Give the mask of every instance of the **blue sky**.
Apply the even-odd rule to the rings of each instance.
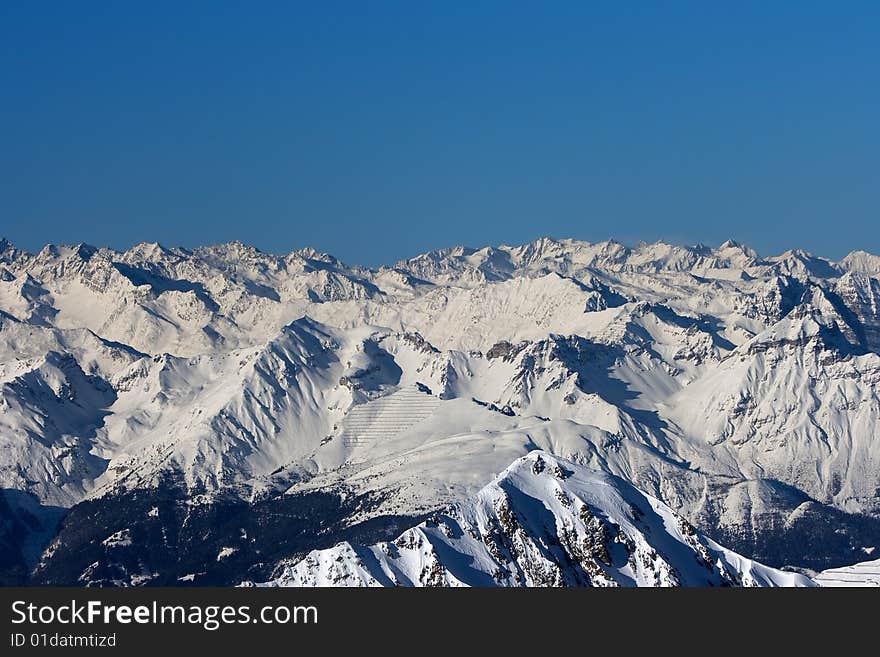
[[[218,1],[208,3],[0,2],[0,234],[31,250],[50,242],[87,242],[123,248],[143,240],[186,246],[240,239],[267,251],[281,252],[307,245],[373,266],[439,246],[520,243],[541,236],[718,244],[729,236],[770,254],[795,246],[836,258],[857,247],[880,253],[880,47],[880,2],[384,2],[238,3]]]

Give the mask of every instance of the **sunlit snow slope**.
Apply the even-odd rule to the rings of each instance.
[[[236,242],[188,250],[144,242],[124,252],[84,245],[49,245],[34,255],[0,239],[0,487],[37,517],[32,535],[8,512],[14,573],[51,566],[61,552],[38,553],[35,537],[50,535],[61,510],[88,503],[89,517],[74,514],[61,524],[56,543],[84,541],[73,522],[106,523],[107,536],[127,528],[99,513],[131,495],[172,495],[181,505],[256,504],[283,496],[337,495],[353,504],[338,520],[339,527],[419,516],[474,495],[512,462],[537,448],[622,478],[669,505],[714,540],[767,563],[822,570],[855,562],[880,544],[880,270],[877,257],[858,250],[837,263],[796,249],[768,258],[730,240],[717,247],[541,239],[520,246],[439,249],[376,270],[349,264],[307,248],[279,257]],[[113,582],[161,575],[167,564],[151,565],[115,549]],[[111,557],[87,551],[96,563]]]
[[[880,587],[880,560],[873,560],[839,568],[829,569],[818,574],[814,579],[819,584],[824,587]]]
[[[659,500],[646,495],[616,477],[590,470],[538,450],[516,461],[471,500],[451,506],[391,541],[365,547],[342,543],[330,549],[312,552],[263,586],[633,586],[654,587],[687,586],[814,586],[806,576],[778,571],[742,557],[701,536],[691,525]]]

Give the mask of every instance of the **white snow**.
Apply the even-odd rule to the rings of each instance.
[[[824,587],[880,587],[880,559],[858,563],[850,566],[825,570],[814,577],[815,582]]]
[[[116,532],[102,541],[102,544],[108,547],[123,547],[132,545],[132,541],[129,530],[127,529]]]
[[[236,242],[191,250],[145,243],[123,252],[84,246],[48,246],[35,256],[0,242],[0,487],[35,494],[43,503],[65,507],[121,487],[152,487],[169,471],[180,471],[192,489],[233,491],[243,496],[329,488],[382,493],[384,502],[363,514],[417,513],[471,497],[512,461],[538,448],[624,478],[691,518],[709,507],[718,508],[723,523],[748,529],[783,484],[818,502],[856,513],[880,513],[880,440],[880,282],[876,256],[856,251],[838,264],[797,250],[767,259],[732,241],[717,248],[541,239],[525,245],[433,251],[376,271],[349,265],[308,248],[277,257]]]
[[[389,542],[366,547],[342,543],[330,549],[312,551],[308,556],[284,570],[278,578],[260,586],[749,586],[814,586],[806,576],[771,569],[723,548],[701,535],[663,503],[618,479],[537,450],[518,460],[471,499],[451,507]]]
[[[231,556],[239,550],[237,548],[229,547],[222,547],[217,556],[216,559],[218,562]]]

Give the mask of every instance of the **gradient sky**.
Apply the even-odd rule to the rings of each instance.
[[[0,234],[33,251],[47,242],[88,242],[122,249],[143,240],[187,246],[239,239],[276,254],[309,245],[353,262],[376,265],[442,246],[518,243],[542,236],[716,244],[731,237],[767,254],[795,246],[836,258],[855,248],[880,251],[880,2],[382,2],[10,2],[0,3]]]

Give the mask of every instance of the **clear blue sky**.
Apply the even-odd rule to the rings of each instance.
[[[188,246],[238,239],[275,253],[310,245],[353,262],[376,265],[440,246],[518,243],[546,234],[558,237],[716,243],[732,237],[768,254],[796,246],[836,258],[855,248],[880,251],[880,2],[383,2],[26,2],[0,2],[0,234],[31,250],[50,242],[85,242],[122,248],[143,240]]]

